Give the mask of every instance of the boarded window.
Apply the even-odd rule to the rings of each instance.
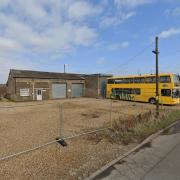
[[[20,96],[24,97],[28,97],[30,95],[29,90],[28,88],[23,88],[25,89],[20,89]]]

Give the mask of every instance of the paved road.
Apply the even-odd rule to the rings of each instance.
[[[158,137],[150,143],[149,143],[138,151],[134,153],[112,166],[104,172],[95,178],[94,180],[125,180],[180,180],[180,123],[169,130],[169,132]]]

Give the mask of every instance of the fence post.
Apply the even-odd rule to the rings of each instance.
[[[132,106],[136,106],[136,90],[134,88],[134,105]]]
[[[112,130],[112,99],[110,99],[110,112],[109,117],[110,123],[110,127]]]
[[[64,120],[63,117],[64,119],[63,114],[63,105],[60,105],[60,139],[63,139],[64,137]]]
[[[59,109],[60,111],[60,124],[59,122],[60,127],[59,128],[60,132],[58,133],[60,133],[60,137],[56,139],[58,143],[62,145],[63,146],[67,146],[67,144],[64,139],[64,122],[63,109],[63,105],[60,105]]]

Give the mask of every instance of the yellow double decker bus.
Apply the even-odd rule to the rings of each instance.
[[[154,75],[139,75],[137,76],[130,76],[118,77],[108,78],[107,82],[106,93],[106,97],[109,98],[113,98],[121,100],[137,101],[142,102],[148,102],[152,104],[156,104],[156,76]],[[159,102],[162,104],[172,105],[179,104],[180,102],[180,76],[175,74],[160,74],[159,77]]]

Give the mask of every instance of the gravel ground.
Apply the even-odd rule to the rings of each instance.
[[[96,129],[109,125],[110,109],[111,104],[109,100],[98,100],[85,98],[83,99],[79,99],[35,102],[18,103],[8,102],[0,102],[0,157],[16,153],[53,140],[59,136],[60,116],[59,105],[63,103],[64,127],[64,136],[69,136],[92,129]],[[115,143],[109,142],[106,138],[98,142],[88,139],[87,136],[74,139],[68,142],[68,147],[63,148],[58,144],[54,144],[42,149],[4,161],[0,161],[0,179],[58,179],[80,179],[88,176],[88,175],[116,157],[133,147],[136,144],[131,144],[127,146],[123,146]],[[121,116],[129,116],[155,108],[154,106],[148,104],[120,101],[112,101],[112,119]],[[165,108],[173,108],[171,107],[162,107]],[[13,108],[9,108],[9,106],[13,106]]]

